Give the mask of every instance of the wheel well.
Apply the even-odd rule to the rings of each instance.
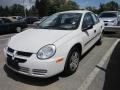
[[[81,55],[82,51],[82,45],[79,43],[76,44],[70,49],[75,48],[79,49]]]

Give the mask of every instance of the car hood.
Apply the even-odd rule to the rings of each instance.
[[[117,19],[118,18],[100,18],[100,20],[105,21],[113,21]]]
[[[44,46],[49,44],[53,44],[57,41],[65,36],[71,32],[72,31],[62,30],[53,30],[37,29],[31,29],[27,30],[16,35],[12,37],[8,44],[8,47],[10,47],[16,50],[21,51],[36,53],[37,53],[40,48]]]

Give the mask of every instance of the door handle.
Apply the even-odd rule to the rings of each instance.
[[[94,30],[94,33],[96,33],[96,30]]]

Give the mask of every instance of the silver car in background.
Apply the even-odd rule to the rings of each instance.
[[[99,16],[100,20],[102,20],[103,21],[105,26],[116,26],[120,24],[120,12],[118,11],[106,11],[102,12]]]

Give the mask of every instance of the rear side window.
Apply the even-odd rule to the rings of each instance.
[[[96,15],[92,13],[91,15],[92,15],[94,23],[95,24],[99,23],[99,19]]]

